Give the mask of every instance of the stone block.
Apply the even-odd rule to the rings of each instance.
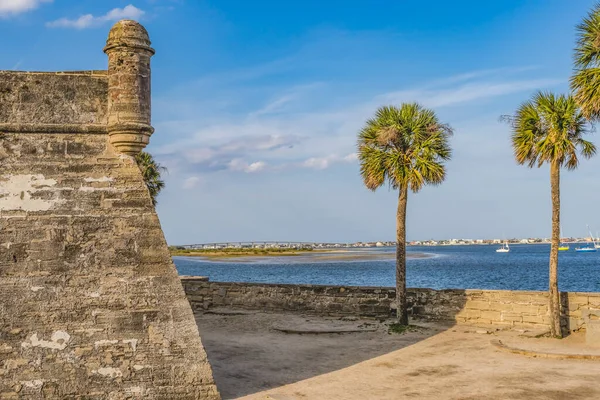
[[[362,300],[361,303],[362,304],[376,305],[380,304],[380,303],[379,299],[366,298]]]
[[[600,321],[588,321],[586,324],[586,344],[592,346],[596,347],[600,347]]]
[[[496,321],[500,321],[501,317],[501,312],[497,311],[493,311],[485,310],[481,312],[481,317],[479,317],[483,320]]]
[[[456,315],[466,319],[478,319],[482,317],[482,311],[478,309],[464,309],[459,312]]]
[[[583,314],[585,311],[585,309],[573,309],[566,313],[569,317],[574,318],[582,318]]]
[[[580,307],[581,306],[587,306],[589,303],[589,296],[585,295],[568,293],[566,298],[569,304],[569,309],[573,308],[576,309]]]
[[[585,323],[586,333],[586,344],[592,346],[596,347],[600,347],[600,310],[584,310],[583,317],[583,322]]]
[[[535,324],[542,325],[549,324],[549,317],[545,315],[530,315],[527,314],[523,315],[523,323],[528,324]]]
[[[490,304],[488,301],[472,300],[474,301],[469,301],[465,304],[465,308],[470,309],[485,310],[489,310]]]
[[[495,301],[491,301],[488,309],[492,311],[501,311],[499,312],[509,311],[512,309],[512,305],[509,303],[505,302],[501,302],[497,300]]]
[[[536,315],[541,313],[540,307],[537,305],[528,304],[524,304],[518,303],[520,304],[512,304],[512,306],[511,307],[507,309],[507,311],[511,311],[514,313],[519,313],[525,315],[525,314],[530,315]]]
[[[600,308],[600,294],[593,294],[589,293],[591,294],[588,297],[588,303],[591,308]]]
[[[575,318],[569,317],[567,320],[567,327],[569,331],[575,331],[580,330],[583,326],[584,328],[584,322],[583,318]]]
[[[506,320],[491,320],[491,324],[493,325],[500,326],[514,326],[515,324],[515,322]]]

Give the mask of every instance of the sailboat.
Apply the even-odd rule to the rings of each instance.
[[[561,251],[567,251],[571,248],[570,247],[567,243],[563,243],[562,241],[560,242],[558,250]],[[561,238],[563,238],[562,227],[561,228]]]
[[[598,243],[594,243],[594,247],[597,249],[599,249],[600,247],[600,237],[598,235],[598,231],[597,233],[596,240],[597,238],[599,242]]]
[[[509,248],[508,242],[505,242],[503,246],[502,246],[495,251],[498,253],[506,253],[510,252],[510,246]]]
[[[592,240],[592,245],[588,244],[586,246],[580,247],[578,247],[574,250],[577,252],[596,252],[597,250],[597,248],[599,248],[595,241],[593,236],[589,230],[589,226],[588,225],[588,230],[590,234],[590,236]]]

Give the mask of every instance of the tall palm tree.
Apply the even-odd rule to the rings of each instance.
[[[600,120],[600,2],[592,9],[588,15],[577,28],[577,43],[575,48],[574,61],[575,68],[574,73],[571,79],[571,86],[574,92],[574,96],[575,100],[579,105],[584,116],[591,120]]]
[[[581,111],[572,96],[556,95],[550,93],[538,92],[532,98],[521,105],[514,116],[506,118],[512,124],[512,144],[515,158],[518,164],[525,164],[532,168],[537,165],[539,167],[546,163],[550,164],[550,175],[552,210],[552,235],[549,266],[549,302],[551,325],[551,334],[556,337],[562,337],[560,318],[560,297],[558,289],[558,249],[560,241],[560,169],[564,167],[568,170],[575,170],[579,163],[578,153],[587,158],[591,157],[597,152],[594,144],[581,138],[589,131],[589,126]]]
[[[136,155],[136,161],[142,173],[145,184],[149,191],[154,206],[156,206],[157,202],[156,198],[165,185],[164,181],[161,178],[161,173],[167,170],[166,168],[155,161],[151,154],[143,151]]]
[[[406,214],[408,191],[418,192],[425,184],[439,185],[444,181],[446,174],[444,162],[451,158],[451,149],[448,142],[453,130],[449,125],[441,123],[433,110],[427,109],[416,103],[404,103],[399,108],[392,106],[385,106],[378,109],[373,118],[368,120],[358,135],[358,155],[361,173],[365,186],[373,192],[387,182],[394,190],[398,190],[398,204],[396,218],[396,239],[397,243],[396,256],[396,298],[398,323],[405,325],[409,324],[406,303]]]

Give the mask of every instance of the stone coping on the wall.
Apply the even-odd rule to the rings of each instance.
[[[395,287],[389,286],[367,286],[345,285],[300,284],[274,283],[248,282],[226,282],[210,281],[210,277],[202,276],[180,275],[182,282],[190,281],[207,282],[218,284],[252,286],[269,286],[286,287],[309,288],[350,288],[364,290],[380,290],[382,289],[395,291]],[[529,295],[536,295],[547,296],[547,292],[543,291],[523,290],[482,289],[460,289],[454,288],[442,289],[420,288],[407,288],[407,291],[419,291],[423,290],[441,292],[459,292],[468,294],[487,293],[491,294],[496,293],[500,295],[505,295],[509,293],[513,296],[514,294]],[[563,294],[587,296],[591,296],[600,298],[600,292],[560,292]]]
[[[72,134],[76,133],[81,134],[87,133],[92,134],[107,134],[107,126],[98,124],[47,124],[25,123],[0,123],[0,133],[42,133],[65,134]]]
[[[93,70],[71,71],[26,71],[4,70],[0,70],[0,73],[4,74],[27,75],[78,75],[89,76],[105,76],[109,73],[107,70]]]
[[[180,279],[183,281],[199,281],[208,282],[209,280],[209,278],[205,276],[180,276]]]

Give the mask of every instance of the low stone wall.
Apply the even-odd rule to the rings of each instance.
[[[390,305],[395,296],[394,288],[376,287],[354,287],[307,285],[209,282],[207,278],[187,277],[182,277],[183,286],[189,301],[194,311],[207,310],[213,307],[230,307],[271,311],[285,311],[304,312],[338,316],[355,315],[370,317],[388,317],[390,313]]]
[[[218,282],[210,282],[206,277],[180,277],[189,301],[194,311],[203,311],[215,307],[227,307],[271,311],[285,311],[311,313],[333,316],[355,316],[379,318],[387,318],[394,314],[395,289],[390,287],[367,287],[276,284]],[[407,290],[407,299],[409,314],[413,317],[437,320],[449,320],[474,325],[495,325],[516,327],[545,328],[549,326],[548,296],[546,292],[490,290],[437,290],[417,288]],[[600,310],[600,293],[582,293],[571,292],[562,294],[564,323],[570,331],[585,328],[585,315],[589,309]]]

